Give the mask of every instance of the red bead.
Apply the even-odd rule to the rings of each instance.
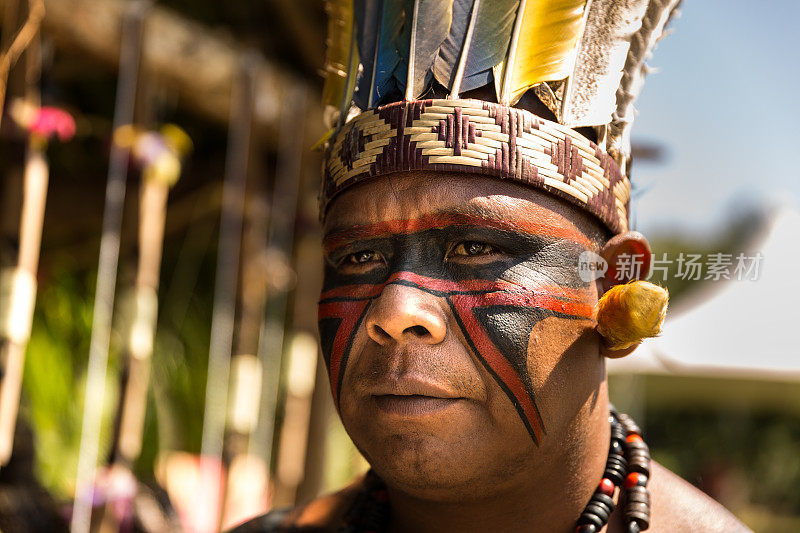
[[[600,483],[597,491],[608,496],[613,496],[615,488],[614,484],[611,480],[607,478],[603,478]]]
[[[633,442],[643,442],[643,440],[641,436],[635,433],[630,433],[626,438],[626,442],[630,443]]]
[[[624,485],[626,489],[632,488],[638,484],[639,480],[639,473],[635,472],[628,474],[625,480]]]

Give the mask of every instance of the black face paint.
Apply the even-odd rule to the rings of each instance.
[[[422,219],[355,228],[350,237],[335,234],[326,238],[328,253],[324,286],[319,305],[319,322],[324,356],[329,370],[334,399],[338,407],[339,394],[352,343],[373,299],[379,297],[385,285],[400,284],[413,287],[446,300],[471,350],[504,391],[518,412],[531,437],[538,443],[544,429],[527,366],[528,339],[535,324],[548,316],[568,318],[591,318],[592,308],[586,303],[588,285],[580,280],[577,269],[578,255],[587,248],[584,236],[569,241],[563,229],[537,225],[538,233],[516,231],[470,216],[468,222],[449,219],[440,223]],[[494,250],[487,255],[453,254],[465,241],[474,250]]]

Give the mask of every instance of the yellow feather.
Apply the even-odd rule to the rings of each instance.
[[[323,104],[333,106],[339,110],[345,94],[348,70],[351,66],[349,60],[353,27],[353,13],[352,2],[348,0],[328,0],[325,4],[325,8],[328,15],[328,29],[327,48],[325,66],[325,82],[323,90]],[[355,61],[356,67],[359,62]]]
[[[564,79],[571,74],[577,48],[585,23],[586,0],[523,0],[518,34],[512,36],[506,68],[512,69],[504,77],[502,101],[513,105],[527,89],[541,82]]]
[[[660,332],[666,313],[668,304],[668,291],[661,287],[645,281],[633,281],[626,284],[616,285],[604,294],[598,302],[596,311],[597,331],[604,337],[607,347],[613,350],[620,350],[630,347],[646,338],[657,336]]]

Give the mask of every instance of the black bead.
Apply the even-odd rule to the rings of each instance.
[[[626,516],[630,515],[630,516],[642,514],[649,514],[649,502],[628,502],[625,507],[625,512],[624,510]]]
[[[625,505],[624,514],[626,521],[635,521],[642,530],[649,528],[650,510],[649,497],[645,490],[642,497],[642,492],[637,492],[635,500],[629,499]],[[633,487],[637,489],[642,487]]]
[[[636,516],[632,516],[630,517],[626,515],[626,519],[627,521],[636,523],[641,530],[645,530],[649,528],[649,515],[643,514],[639,514]]]
[[[620,422],[625,429],[629,433],[635,433],[641,435],[641,430],[637,424],[626,414],[619,414],[618,418]]]
[[[596,526],[598,530],[602,528],[606,523],[598,516],[593,513],[591,513],[584,511],[581,515],[579,519],[579,524],[591,524]]]
[[[608,501],[604,499],[592,498],[587,505],[592,505],[605,510],[610,514],[614,508],[614,503],[612,499],[612,501]],[[603,494],[599,496],[604,496]]]
[[[634,461],[629,463],[628,470],[630,472],[636,472],[643,475],[648,476],[650,475],[649,462],[638,461]]]
[[[584,511],[585,514],[591,514],[595,516],[604,524],[607,522],[611,513],[612,509],[609,509],[601,505],[594,503],[589,503],[586,507]]]
[[[611,442],[609,452],[611,454],[617,455],[621,455],[624,453],[624,449],[621,440],[612,439]]]
[[[627,526],[627,533],[640,533],[641,530],[637,522],[633,521],[635,522],[629,522]]]
[[[636,486],[628,488],[626,492],[626,497],[627,501],[632,502],[649,502],[649,496],[646,488],[642,486]]]
[[[612,481],[617,486],[621,485],[626,475],[627,469],[627,462],[624,457],[614,455],[610,455],[607,460],[604,476]]]
[[[592,497],[591,502],[595,502],[603,505],[609,508],[609,509],[613,509],[614,505],[614,502],[612,497],[602,493],[596,492]]]

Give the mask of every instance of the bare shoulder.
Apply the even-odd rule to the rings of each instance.
[[[251,520],[234,528],[228,533],[319,533],[336,531],[343,523],[344,516],[362,485],[364,480],[362,476],[342,490],[321,496],[306,504],[292,508],[276,510]]]
[[[651,467],[651,477],[648,485],[651,496],[651,531],[656,532],[668,531],[677,533],[684,532],[734,533],[751,531],[720,504],[681,478],[654,461]]]

